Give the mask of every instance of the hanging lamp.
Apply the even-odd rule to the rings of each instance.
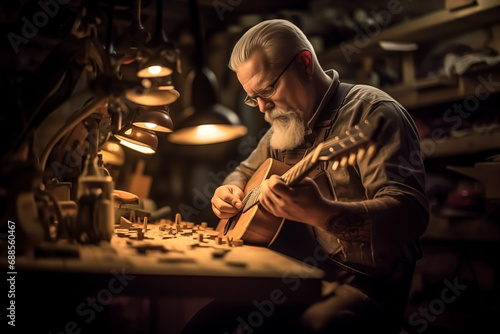
[[[171,75],[175,70],[180,73],[181,72],[180,63],[180,51],[176,48],[172,42],[168,40],[163,28],[163,0],[156,0],[156,15],[155,30],[152,37],[141,50],[140,55],[140,67],[136,75],[141,78],[160,77]]]
[[[198,5],[196,0],[190,0],[189,5],[193,31],[196,41],[197,52],[196,66],[189,74],[187,80],[191,87],[191,105],[184,110],[174,132],[168,135],[168,140],[173,143],[177,144],[192,145],[198,145],[218,143],[233,140],[243,136],[247,133],[247,128],[243,125],[235,112],[220,103],[218,97],[216,75],[205,65],[205,58],[201,24]]]
[[[167,105],[157,106],[141,106],[141,105],[137,107],[136,114],[132,122],[133,125],[142,128],[149,130],[152,130],[160,132],[165,132],[169,133],[173,131],[173,123],[169,112],[169,108]]]
[[[133,125],[129,125],[124,127],[115,134],[114,135],[119,141],[122,145],[144,154],[151,154],[155,153],[158,147],[158,139],[156,135],[153,131],[144,129]]]

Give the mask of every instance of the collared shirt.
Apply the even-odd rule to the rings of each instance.
[[[323,163],[315,179],[322,191],[323,195],[334,200],[348,202],[357,201],[363,203],[368,218],[365,223],[371,224],[371,241],[367,243],[360,243],[353,240],[341,240],[329,232],[316,228],[318,243],[330,254],[340,254],[341,259],[349,263],[356,263],[364,266],[380,268],[388,268],[398,261],[413,262],[420,256],[418,239],[425,230],[428,222],[428,202],[425,192],[425,172],[420,150],[420,144],[417,129],[407,111],[396,101],[386,93],[375,87],[358,84],[351,89],[338,112],[333,113],[331,123],[326,131],[324,141],[341,135],[370,116],[380,112],[384,115],[384,121],[376,140],[377,152],[374,156],[361,159],[353,165],[335,170],[332,169],[333,161]],[[324,132],[317,131],[317,121],[326,110],[337,89],[339,82],[338,73],[332,70],[325,72],[333,78],[332,82],[322,101],[306,126],[306,140],[304,144],[290,152],[273,149],[270,145],[271,130],[263,136],[254,151],[229,174],[224,183],[246,183],[258,167],[269,157],[281,161],[291,154],[299,152],[317,144],[317,135]]]

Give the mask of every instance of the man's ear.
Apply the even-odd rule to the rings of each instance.
[[[311,51],[307,50],[301,50],[299,56],[300,62],[305,72],[308,77],[312,77],[313,73],[314,73],[313,62],[313,57]]]

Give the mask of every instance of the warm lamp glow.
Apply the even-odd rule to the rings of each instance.
[[[197,137],[198,136],[208,136],[210,137],[216,135],[218,131],[217,128],[217,126],[209,124],[205,124],[207,125],[201,125],[196,128]]]
[[[162,77],[171,75],[176,67],[178,72],[180,72],[180,52],[167,38],[163,29],[163,0],[156,0],[156,13],[155,32],[151,39],[141,48],[140,70],[137,72],[137,76],[143,78]]]
[[[125,95],[126,98],[134,103],[149,106],[156,106],[161,105],[170,104],[176,101],[180,97],[180,93],[174,89],[161,89],[157,87],[146,89],[142,92],[135,90],[128,90]]]
[[[156,152],[150,147],[146,146],[130,142],[126,140],[120,140],[120,144],[127,147],[132,149],[141,153],[148,154],[153,154]]]
[[[167,105],[157,106],[145,106],[141,105],[137,107],[136,114],[132,122],[133,125],[142,128],[162,132],[173,132],[173,122],[170,116],[169,112],[169,108]]]
[[[176,127],[175,131],[168,136],[169,141],[176,144],[195,145],[211,144],[233,140],[243,136],[248,132],[246,126],[242,125],[237,114],[233,111],[219,103],[216,90],[216,80],[215,75],[207,66],[201,69],[192,71],[188,77],[188,81],[191,85],[191,93],[192,105],[184,110]]]
[[[122,166],[125,161],[125,153],[122,146],[115,142],[111,141],[106,141],[103,145],[100,150],[104,161],[109,164],[117,166]]]
[[[154,58],[153,59],[147,62],[142,69],[137,72],[137,76],[141,78],[162,77],[170,75],[173,73],[173,69],[169,67],[166,66],[168,65],[159,65],[161,60],[162,59]]]
[[[188,76],[187,81],[190,92],[191,105],[185,109],[174,131],[167,138],[174,144],[196,145],[213,144],[233,140],[243,136],[248,132],[246,126],[242,125],[237,114],[233,111],[219,103],[217,88],[217,80],[214,72],[205,65],[205,61],[203,41],[203,30],[200,24],[199,9],[196,1],[189,2],[191,20],[193,25],[193,30],[196,42],[196,53],[197,57],[195,67]]]
[[[202,125],[190,127],[177,130],[170,134],[169,135],[169,141],[177,144],[192,145],[201,145],[218,143],[233,140],[245,135],[247,132],[247,128],[242,125],[238,126],[234,125],[218,124],[206,124]]]
[[[156,75],[160,74],[162,70],[161,66],[151,66],[147,68],[147,69],[151,75]]]
[[[153,131],[144,129],[133,125],[129,126],[130,127],[123,128],[114,135],[119,141],[122,145],[142,153],[149,154],[155,153],[158,146],[158,139],[156,135]]]

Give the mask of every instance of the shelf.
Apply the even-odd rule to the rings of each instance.
[[[399,92],[403,92],[405,93],[410,90],[422,90],[439,87],[447,87],[456,88],[458,85],[458,77],[436,76],[432,76],[422,79],[416,80],[410,84],[404,84],[389,86],[382,88],[386,91],[396,94]]]
[[[383,87],[382,89],[394,98],[409,110],[421,108],[443,103],[468,99],[477,96],[478,92],[482,94],[492,94],[500,92],[500,85],[497,84],[500,82],[500,69],[497,65],[496,67],[482,70],[483,71],[471,71],[461,76],[447,77],[433,77],[416,80],[411,84]]]
[[[356,43],[357,40],[347,41],[348,46],[356,48],[359,52],[350,52],[348,59],[342,48],[342,44],[326,51],[318,56],[321,62],[326,64],[331,63],[340,63],[349,64],[353,61],[360,60],[367,56],[382,53],[379,43],[380,41],[403,42],[410,42],[419,43],[431,41],[436,41],[451,35],[456,35],[465,32],[500,21],[500,0],[478,0],[478,5],[455,10],[442,9],[390,27],[371,37],[366,37],[371,34],[359,37],[365,37],[369,39],[369,43]]]
[[[468,154],[473,154],[486,151],[495,150],[500,150],[500,131],[482,134],[477,133],[466,135],[464,137],[433,140],[429,138],[425,138],[421,140],[422,153],[425,159],[434,158],[439,158],[449,156],[454,156]]]

